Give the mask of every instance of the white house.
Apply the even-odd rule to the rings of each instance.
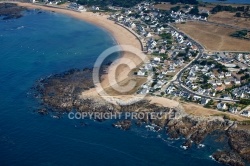
[[[146,72],[146,70],[144,69],[140,70],[137,72],[138,77],[139,76],[145,76]]]
[[[83,8],[85,7],[80,5],[78,8],[78,11],[82,12],[86,12],[87,11],[86,8]]]
[[[214,86],[216,86],[217,85],[215,80],[209,80],[208,82]]]
[[[128,10],[125,12],[127,15],[132,13],[132,11]]]
[[[166,90],[167,93],[170,94],[175,90],[176,90],[174,86],[169,86]]]
[[[235,79],[234,82],[237,86],[238,85],[241,84],[240,80]]]
[[[201,100],[201,105],[206,105],[210,100],[211,99],[203,98]]]
[[[147,37],[152,37],[152,35],[149,31],[146,36]]]
[[[144,68],[147,70],[152,70],[152,65],[149,63],[147,63]]]
[[[195,101],[200,100],[202,98],[199,96],[194,95],[193,98]]]
[[[122,21],[124,17],[122,15],[117,17],[117,21]]]
[[[149,91],[149,87],[147,85],[143,85],[141,90],[140,90],[139,94],[147,94]]]
[[[231,72],[226,72],[225,75],[227,77],[231,77]]]
[[[198,88],[198,86],[196,85],[192,85],[192,89],[194,90]]]
[[[150,48],[154,48],[157,44],[157,42],[152,39],[151,38],[148,42],[148,47]]]
[[[219,79],[224,78],[224,73],[222,73],[218,75],[218,78],[221,78]]]
[[[136,24],[132,22],[128,25],[132,28],[136,28]]]
[[[227,109],[227,105],[226,104],[221,102],[221,104],[220,102],[217,106],[217,109],[222,110],[226,110]]]
[[[99,7],[93,6],[92,5],[92,10],[99,10]]]
[[[220,86],[222,85],[222,81],[218,80],[217,79],[216,83],[219,87]]]
[[[237,107],[230,107],[229,110],[229,112],[233,113],[237,113],[238,112]]]
[[[245,110],[240,114],[243,116],[250,117],[250,111],[246,110]]]
[[[156,62],[160,62],[160,58],[159,57],[155,57],[154,60]]]
[[[156,85],[155,84],[153,88],[155,89],[162,88],[162,86],[164,83],[163,82],[159,80]]]
[[[231,84],[231,80],[229,79],[225,79],[224,81],[225,85],[230,85]]]

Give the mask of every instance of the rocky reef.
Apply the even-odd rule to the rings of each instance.
[[[113,124],[114,127],[125,130],[129,130],[135,123],[137,126],[148,125],[152,125],[153,130],[158,131],[164,131],[171,138],[185,137],[185,140],[182,145],[187,149],[191,147],[194,144],[198,145],[202,143],[209,134],[219,130],[224,140],[228,140],[228,146],[231,148],[216,152],[213,155],[214,159],[221,163],[236,166],[243,166],[245,161],[250,162],[250,136],[248,130],[239,130],[237,127],[237,123],[221,117],[200,117],[187,114],[181,106],[174,108],[169,108],[159,105],[153,104],[148,100],[145,99],[129,105],[115,105],[98,96],[84,96],[80,95],[85,91],[95,87],[92,81],[92,69],[86,69],[81,70],[77,69],[73,69],[63,73],[50,76],[46,78],[39,80],[34,87],[35,95],[37,97],[41,100],[41,107],[37,112],[42,115],[46,115],[50,112],[57,112],[56,118],[58,117],[58,113],[69,112],[73,110],[81,113],[88,112],[119,113],[125,114],[126,113],[139,113],[137,112],[145,113],[142,118],[135,118],[129,117],[122,119],[118,119]],[[99,117],[95,120],[102,121],[106,120],[105,118]]]
[[[184,137],[188,140],[192,140],[194,143],[199,144],[203,141],[208,134],[214,132],[212,131],[220,130],[224,130],[226,129],[233,124],[233,122],[215,117],[209,119],[207,118],[197,117],[189,115],[188,115],[178,119],[173,119],[168,122],[166,126],[168,127],[166,132],[170,134],[168,135],[173,138],[178,138],[180,135]]]
[[[85,108],[83,107],[88,105],[85,104],[93,105],[89,99],[89,103],[87,100],[84,105],[81,100],[78,100],[80,93],[84,91],[94,87],[91,77],[92,75],[92,70],[88,69],[79,70],[77,69],[72,69],[70,70],[60,74],[56,74],[40,80],[37,82],[34,88],[36,97],[39,97],[45,105],[61,111],[64,112],[68,112],[72,110],[72,109],[76,107],[81,110]],[[45,107],[42,112],[45,112]]]
[[[219,152],[215,152],[213,155],[213,158],[217,161],[224,164],[234,166],[245,166],[245,164],[242,160],[240,156],[238,154],[231,151],[230,152],[226,151],[217,151]]]
[[[241,157],[249,162],[250,162],[250,134],[248,130],[240,130],[235,128],[231,128],[233,129],[228,130],[227,134],[229,138],[229,144],[232,150],[239,154]]]
[[[16,19],[22,17],[22,11],[26,10],[26,8],[16,5],[18,4],[10,3],[0,3],[0,16],[4,16],[3,17],[2,19],[4,20],[11,19]]]
[[[128,130],[131,126],[132,122],[129,120],[119,120],[121,121],[118,121],[112,125],[115,127],[118,128],[125,130]]]

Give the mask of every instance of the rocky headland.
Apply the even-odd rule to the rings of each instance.
[[[12,19],[16,19],[22,17],[22,11],[27,10],[25,7],[19,6],[17,4],[13,3],[0,3],[0,16],[4,17],[1,19],[5,20]]]
[[[171,138],[175,139],[181,137],[185,138],[183,145],[186,149],[190,148],[193,144],[201,144],[206,138],[210,134],[215,131],[221,131],[221,136],[227,138],[230,150],[226,149],[221,151],[218,151],[213,154],[213,158],[217,161],[226,164],[234,166],[241,166],[245,165],[245,162],[250,162],[250,133],[246,130],[241,130],[237,128],[237,123],[221,117],[201,117],[187,114],[181,105],[175,108],[170,108],[155,104],[150,103],[150,101],[146,99],[139,101],[133,104],[127,105],[112,104],[103,99],[99,96],[88,96],[82,97],[81,93],[95,87],[92,81],[92,69],[86,69],[80,70],[78,69],[73,69],[61,74],[56,74],[40,80],[36,84],[34,88],[35,92],[35,96],[41,99],[41,107],[38,111],[39,114],[44,115],[55,112],[66,113],[74,110],[80,112],[105,112],[114,113],[137,112],[151,113],[141,119],[118,119],[112,126],[125,130],[129,130],[131,126],[135,125],[140,126],[144,124],[153,124],[156,131],[165,131],[169,136]],[[155,114],[157,114],[156,118],[151,117]],[[96,119],[102,121],[106,119]]]

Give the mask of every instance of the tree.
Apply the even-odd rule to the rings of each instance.
[[[162,39],[167,39],[171,40],[172,38],[172,37],[171,33],[163,33],[159,35]]]
[[[189,14],[195,15],[199,15],[199,11],[198,6],[195,6],[194,8],[190,10]]]
[[[237,17],[241,17],[241,13],[239,12],[238,12],[234,15]]]
[[[239,101],[240,104],[249,105],[250,103],[250,99],[240,99],[240,103]]]
[[[180,10],[180,6],[174,6],[176,7],[171,7],[173,8],[169,9],[175,12],[179,11]]]
[[[246,80],[250,78],[250,75],[248,74],[247,74],[243,76],[242,75],[241,80]]]
[[[170,0],[170,3],[173,4],[177,4],[177,0]]]
[[[204,84],[208,83],[209,77],[210,76],[203,75],[202,78],[203,78],[203,82]]]
[[[206,17],[210,16],[207,14],[209,13],[201,13],[201,16]]]
[[[248,12],[250,7],[248,5],[245,10],[247,12]]]
[[[182,8],[189,9],[191,7],[188,5],[186,5]]]

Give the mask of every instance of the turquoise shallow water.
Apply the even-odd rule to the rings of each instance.
[[[135,127],[128,131],[122,131],[111,127],[112,121],[101,122],[85,121],[88,125],[84,127],[79,126],[81,121],[77,120],[68,120],[66,117],[62,119],[54,119],[49,116],[41,116],[33,111],[38,107],[38,103],[36,99],[26,96],[36,80],[54,73],[59,73],[72,68],[80,68],[91,67],[99,54],[107,48],[115,44],[110,35],[103,30],[90,24],[73,19],[56,13],[46,12],[39,14],[35,11],[25,12],[25,16],[16,20],[0,21],[0,113],[0,165],[101,165],[162,165],[177,166],[220,165],[209,158],[210,154],[220,146],[218,145],[208,145],[212,141],[208,139],[205,143],[206,145],[202,150],[195,147],[187,151],[180,148],[180,145],[184,140],[172,141],[167,138],[164,133],[154,133],[142,128]]]

